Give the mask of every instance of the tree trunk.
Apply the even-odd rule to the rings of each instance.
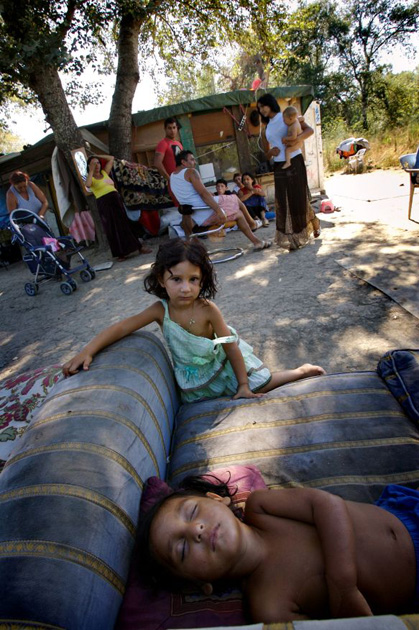
[[[138,41],[141,21],[128,14],[122,18],[119,31],[118,50],[118,63],[116,84],[113,96],[109,120],[109,146],[111,154],[120,159],[132,160],[132,103],[139,80],[138,57]]]
[[[71,150],[85,146],[85,142],[76,124],[67,102],[60,78],[57,69],[50,66],[44,66],[43,72],[35,72],[30,75],[30,87],[36,94],[44,112],[46,120],[53,129],[55,142],[58,148],[62,150],[69,166],[79,185],[79,181],[73,160]],[[96,237],[99,249],[110,255],[109,245],[100,219],[95,200],[92,195],[87,195],[86,202],[88,207],[92,214],[95,225]]]
[[[368,116],[367,118],[368,110],[368,102],[369,100],[367,91],[367,87],[365,85],[361,87],[361,95],[362,115],[362,119],[363,129],[367,131],[369,127],[368,124]]]

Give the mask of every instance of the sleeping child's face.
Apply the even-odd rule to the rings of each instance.
[[[230,575],[238,563],[243,552],[242,524],[234,515],[228,506],[230,502],[230,498],[222,498],[211,492],[204,496],[177,496],[166,501],[154,517],[150,530],[150,543],[153,554],[158,561],[175,575],[191,581],[210,582]]]

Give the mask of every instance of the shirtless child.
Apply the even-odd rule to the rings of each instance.
[[[303,132],[298,118],[299,114],[296,108],[292,106],[288,106],[283,112],[283,120],[288,128],[287,136],[285,137],[286,141],[286,147],[285,152],[286,160],[281,169],[287,169],[291,164],[291,153],[302,147],[302,141],[298,141],[297,136]]]
[[[298,619],[365,616],[375,614],[406,612],[419,602],[416,590],[416,554],[419,549],[418,517],[419,511],[419,492],[396,485],[388,486],[376,504],[354,503],[317,489],[256,490],[247,501],[243,523],[230,510],[231,495],[226,484],[213,484],[202,478],[193,477],[183,481],[183,490],[168,496],[150,512],[141,540],[141,552],[148,556],[148,570],[153,569],[198,583],[206,594],[212,593],[212,583],[220,579],[240,580],[253,622],[280,622]]]

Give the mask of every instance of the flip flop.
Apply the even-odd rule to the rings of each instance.
[[[272,244],[272,241],[266,240],[268,241],[262,240],[260,245],[253,248],[254,251],[261,251],[265,249],[270,248]]]

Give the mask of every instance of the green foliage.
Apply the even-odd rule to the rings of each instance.
[[[60,71],[72,73],[75,77],[80,76],[87,64],[100,67],[97,63],[97,47],[101,41],[100,26],[114,15],[103,0],[67,0],[2,0],[0,7],[0,71],[2,79],[0,87],[0,105],[8,99],[15,97],[26,103],[35,102],[36,96],[31,90],[34,76],[47,66],[53,67]]]
[[[23,147],[24,142],[20,137],[13,134],[8,131],[0,126],[0,154],[6,154],[21,151]]]

